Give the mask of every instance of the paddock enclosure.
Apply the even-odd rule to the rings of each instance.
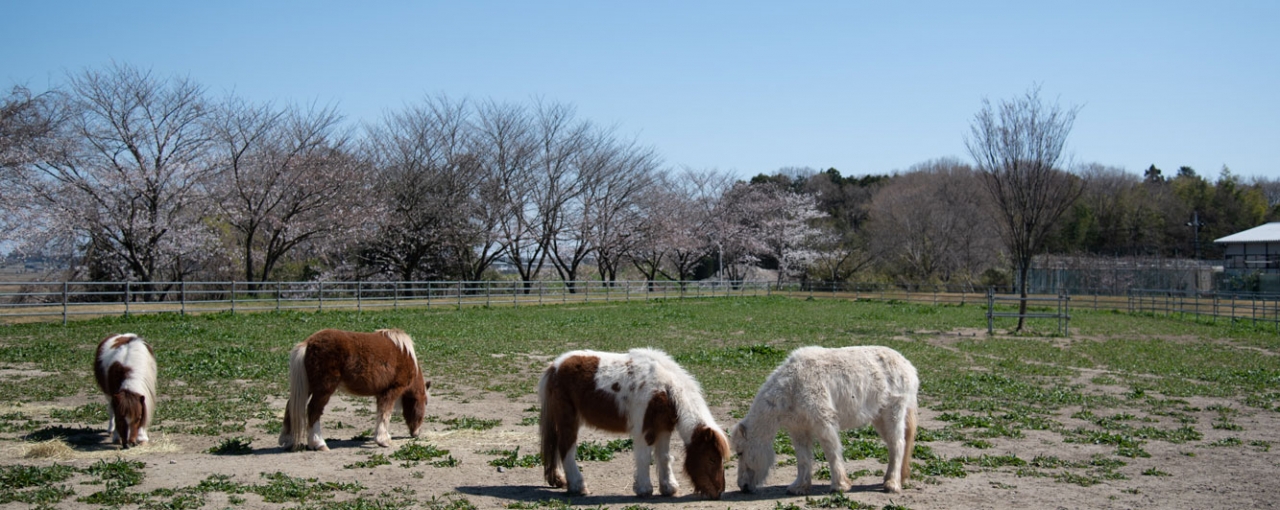
[[[1053,324],[1029,321],[1030,333],[988,332],[981,303],[911,303],[898,300],[812,299],[763,294],[516,306],[478,306],[422,309],[144,315],[0,326],[0,508],[591,508],[1122,508],[1263,508],[1280,505],[1274,479],[1280,465],[1280,343],[1272,324],[1200,316],[1072,308],[1069,334],[1058,335]],[[726,431],[744,416],[758,387],[790,351],[803,346],[885,345],[902,353],[919,371],[919,427],[910,480],[901,495],[880,492],[887,452],[869,427],[840,434],[851,490],[829,494],[820,468],[808,497],[788,496],[784,490],[795,474],[795,448],[784,435],[774,440],[778,464],[760,488],[746,495],[729,484],[719,501],[699,500],[683,477],[677,496],[640,498],[632,492],[634,461],[628,437],[583,429],[577,461],[591,485],[591,494],[574,498],[546,484],[538,457],[537,379],[557,353],[580,349],[620,352],[638,346],[664,350],[701,383],[711,413]],[[410,438],[398,417],[391,425],[393,448],[377,448],[372,437],[372,399],[335,395],[322,418],[330,452],[284,452],[276,444],[284,409],[289,348],[325,327],[361,332],[396,327],[412,336],[423,373],[433,384],[420,438]],[[159,374],[156,411],[146,444],[123,451],[106,436],[107,408],[89,370],[98,340],[123,330],[136,333],[154,347]],[[736,480],[736,459],[728,460],[725,478]],[[678,440],[673,448],[676,463],[684,459]]]

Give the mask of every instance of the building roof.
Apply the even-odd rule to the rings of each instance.
[[[1218,243],[1250,243],[1273,242],[1280,242],[1280,222],[1272,222],[1217,239],[1213,242]]]

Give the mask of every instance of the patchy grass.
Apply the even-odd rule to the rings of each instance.
[[[29,442],[61,441],[75,449],[102,443],[105,406],[85,365],[98,338],[127,329],[149,339],[161,368],[160,399],[153,431],[221,439],[209,453],[225,455],[249,450],[247,430],[279,433],[278,409],[268,404],[284,394],[288,348],[316,330],[328,327],[366,331],[390,326],[407,330],[415,340],[435,395],[461,395],[480,388],[520,397],[531,395],[546,359],[570,347],[620,351],[643,344],[668,351],[703,384],[708,402],[741,417],[762,381],[791,350],[800,346],[886,345],[902,352],[918,367],[922,383],[920,402],[943,422],[939,428],[920,428],[914,458],[925,481],[991,470],[1086,486],[1154,469],[1147,450],[1160,443],[1175,444],[1188,456],[1205,447],[1240,447],[1241,456],[1268,452],[1271,445],[1247,427],[1249,415],[1280,411],[1280,340],[1274,333],[1226,321],[1216,324],[1085,310],[1072,312],[1073,338],[1035,336],[938,338],[946,332],[982,326],[981,311],[973,307],[759,297],[554,306],[360,312],[158,315],[77,321],[68,325],[24,324],[0,328],[0,364],[22,365],[38,375],[0,380],[0,435]],[[32,505],[53,505],[74,495],[102,506],[193,507],[225,480],[210,479],[203,492],[196,487],[165,488],[173,493],[134,493],[128,461],[107,462],[77,470],[68,478],[39,485],[3,484],[1,499]],[[358,493],[339,501],[323,496],[355,489],[272,474],[254,484],[240,483],[234,495],[300,493],[287,504],[321,508],[399,507],[402,495]],[[1021,458],[995,449],[1029,437],[1032,430],[1040,440],[1105,446],[1105,458],[1069,462],[1050,457]],[[393,453],[349,465],[372,468],[396,461],[409,468],[424,463],[443,468],[459,464],[447,451],[412,441]],[[842,432],[844,458],[887,460],[884,445],[871,428]],[[580,445],[579,459],[605,462],[632,446],[624,440]],[[493,430],[503,421],[460,416],[434,419],[448,430]],[[782,464],[794,463],[791,439],[781,432],[774,442]],[[499,460],[516,468],[533,462],[538,456],[503,450]],[[466,508],[466,499],[429,500],[423,496],[418,507]],[[965,456],[941,458],[932,451],[942,444],[965,447]],[[519,417],[518,426],[536,426],[539,408],[531,406]],[[84,405],[32,406],[77,396]],[[351,412],[370,416],[371,401],[357,400]],[[1211,428],[1232,434],[1210,443],[1203,438]],[[1205,397],[1224,403],[1197,408],[1191,397]],[[0,476],[26,476],[10,465]]]
[[[207,452],[214,455],[245,455],[250,454],[254,451],[251,446],[252,438],[245,436],[237,436],[223,440],[217,445],[210,448]]]

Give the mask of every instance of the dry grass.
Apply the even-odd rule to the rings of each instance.
[[[134,457],[159,453],[175,453],[181,451],[181,446],[163,435],[153,436],[151,441],[143,445],[127,449],[110,448],[86,451],[78,450],[62,439],[53,439],[45,441],[24,443],[16,446],[18,457],[29,459],[71,460],[76,459],[101,459],[121,457]]]

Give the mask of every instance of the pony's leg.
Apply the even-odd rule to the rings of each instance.
[[[575,439],[568,447],[562,458],[567,484],[567,492],[571,495],[585,495],[590,493],[585,484],[585,481],[576,462],[577,439]]]
[[[633,488],[634,493],[640,497],[650,497],[653,493],[653,487],[650,475],[650,466],[652,462],[654,446],[646,443],[642,433],[637,435],[633,435],[635,470]],[[661,462],[659,462],[660,480],[662,471]]]
[[[666,432],[657,435],[654,447],[655,454],[660,487],[659,488],[661,495],[670,497],[675,495],[680,488],[672,468],[672,458],[670,452],[671,432]]]
[[[115,414],[113,402],[108,399],[108,413],[109,417],[107,427],[107,431],[110,436],[113,443],[119,442],[119,436],[115,425]]]
[[[395,399],[384,393],[376,398],[376,420],[374,437],[376,444],[382,447],[391,447],[391,436],[389,430],[389,421],[394,408]]]
[[[278,443],[284,451],[289,451],[294,447],[290,422],[291,417],[288,404],[286,404],[282,427],[282,431],[278,441]]]
[[[797,478],[787,487],[787,493],[794,495],[804,495],[810,492],[814,456],[812,446],[814,439],[809,430],[788,430],[796,454],[797,466]]]
[[[818,431],[817,440],[827,458],[831,477],[830,490],[834,492],[844,492],[850,488],[850,483],[847,477],[843,460],[843,448],[840,440],[838,423],[828,423],[824,428]]]
[[[324,409],[332,394],[332,391],[314,392],[308,406],[308,421],[309,427],[308,448],[319,451],[330,451],[322,435],[321,422],[321,417]]]
[[[905,451],[905,410],[888,408],[883,410],[873,423],[877,431],[886,444],[889,460],[885,470],[884,480],[883,484],[885,492],[898,493],[902,492],[902,483],[901,474]]]

